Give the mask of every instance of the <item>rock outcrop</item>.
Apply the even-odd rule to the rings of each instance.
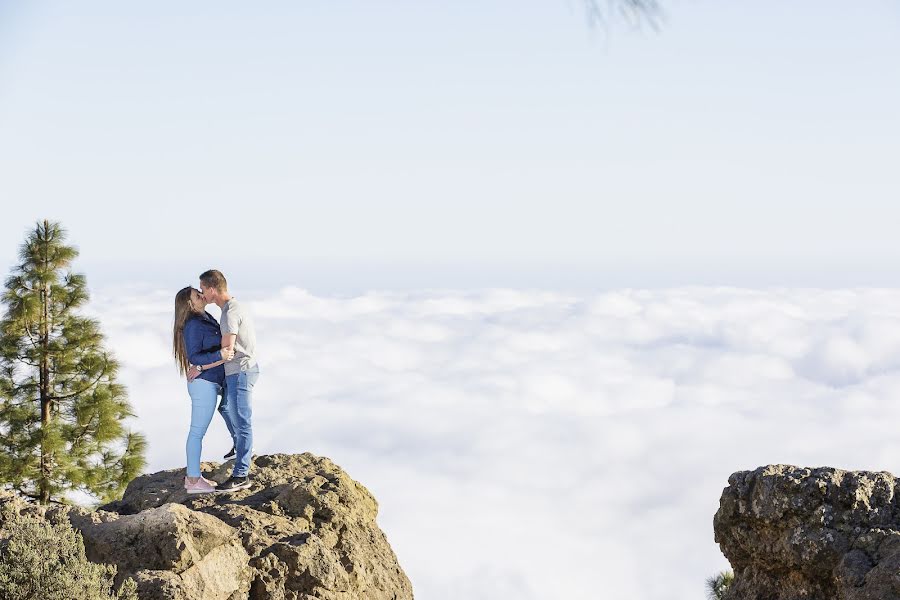
[[[92,511],[74,507],[37,508],[9,495],[0,496],[0,502],[20,502],[22,511],[39,512],[47,518],[65,518],[82,534],[88,560],[118,565],[117,583],[129,576],[137,582],[140,599],[162,600],[413,600],[412,587],[383,533],[376,524],[378,504],[369,491],[326,458],[306,453],[299,455],[278,454],[254,458],[252,487],[232,494],[187,495],[183,489],[184,468],[139,476],[130,483],[122,499]],[[229,476],[232,463],[203,463],[204,477],[222,482]]]
[[[786,465],[770,465],[753,470],[734,473],[723,491],[714,522],[715,539],[733,567],[735,577],[727,593],[728,600],[897,600],[900,596],[900,481],[888,472],[848,471],[828,467],[804,468]]]

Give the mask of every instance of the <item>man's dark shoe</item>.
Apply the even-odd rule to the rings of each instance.
[[[231,450],[223,457],[226,460],[230,460],[236,458],[236,448],[234,445]],[[257,456],[255,452],[255,449],[251,449],[251,452],[252,456]]]
[[[248,488],[252,485],[249,477],[241,477],[231,476],[230,478],[218,485],[215,489],[216,492],[224,492],[229,493]]]

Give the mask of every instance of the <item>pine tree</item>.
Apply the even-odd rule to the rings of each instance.
[[[37,223],[20,248],[20,261],[6,281],[2,299],[7,311],[0,324],[0,485],[45,503],[65,500],[66,491],[83,491],[105,502],[120,496],[128,482],[144,468],[145,439],[141,434],[125,430],[123,420],[133,415],[124,386],[116,382],[118,365],[111,353],[105,350],[98,322],[75,313],[88,299],[85,276],[70,271],[70,265],[78,253],[74,247],[65,245],[66,232],[59,224],[45,220]]]
[[[727,593],[734,579],[734,574],[730,571],[722,571],[715,575],[706,579],[707,598],[710,600],[723,600],[727,597]]]

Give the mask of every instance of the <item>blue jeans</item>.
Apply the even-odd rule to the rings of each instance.
[[[249,370],[226,376],[225,394],[227,406],[226,410],[232,421],[232,427],[235,443],[236,457],[232,475],[236,477],[246,477],[249,473],[253,441],[252,428],[252,390],[259,377],[259,367],[255,366]]]
[[[222,392],[222,388],[218,384],[202,379],[196,379],[187,383],[188,392],[191,398],[191,422],[186,444],[187,466],[187,477],[201,477],[200,464],[202,445],[202,441],[214,414],[218,395]]]
[[[227,397],[224,389],[223,388],[221,400],[219,403],[218,410],[225,423],[233,443],[236,447],[235,434],[232,417],[228,411]]]

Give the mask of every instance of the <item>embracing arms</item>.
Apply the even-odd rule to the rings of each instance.
[[[221,346],[223,355],[227,352],[229,352],[233,358],[235,347],[236,333],[223,333]]]
[[[188,372],[188,380],[191,380],[200,373],[193,367],[201,364],[204,370],[218,366],[229,360],[233,357],[234,352],[233,348],[227,348],[223,345],[221,350],[211,351],[203,351],[203,333],[201,329],[190,322],[185,326],[184,333],[185,352],[188,358],[190,365]]]

